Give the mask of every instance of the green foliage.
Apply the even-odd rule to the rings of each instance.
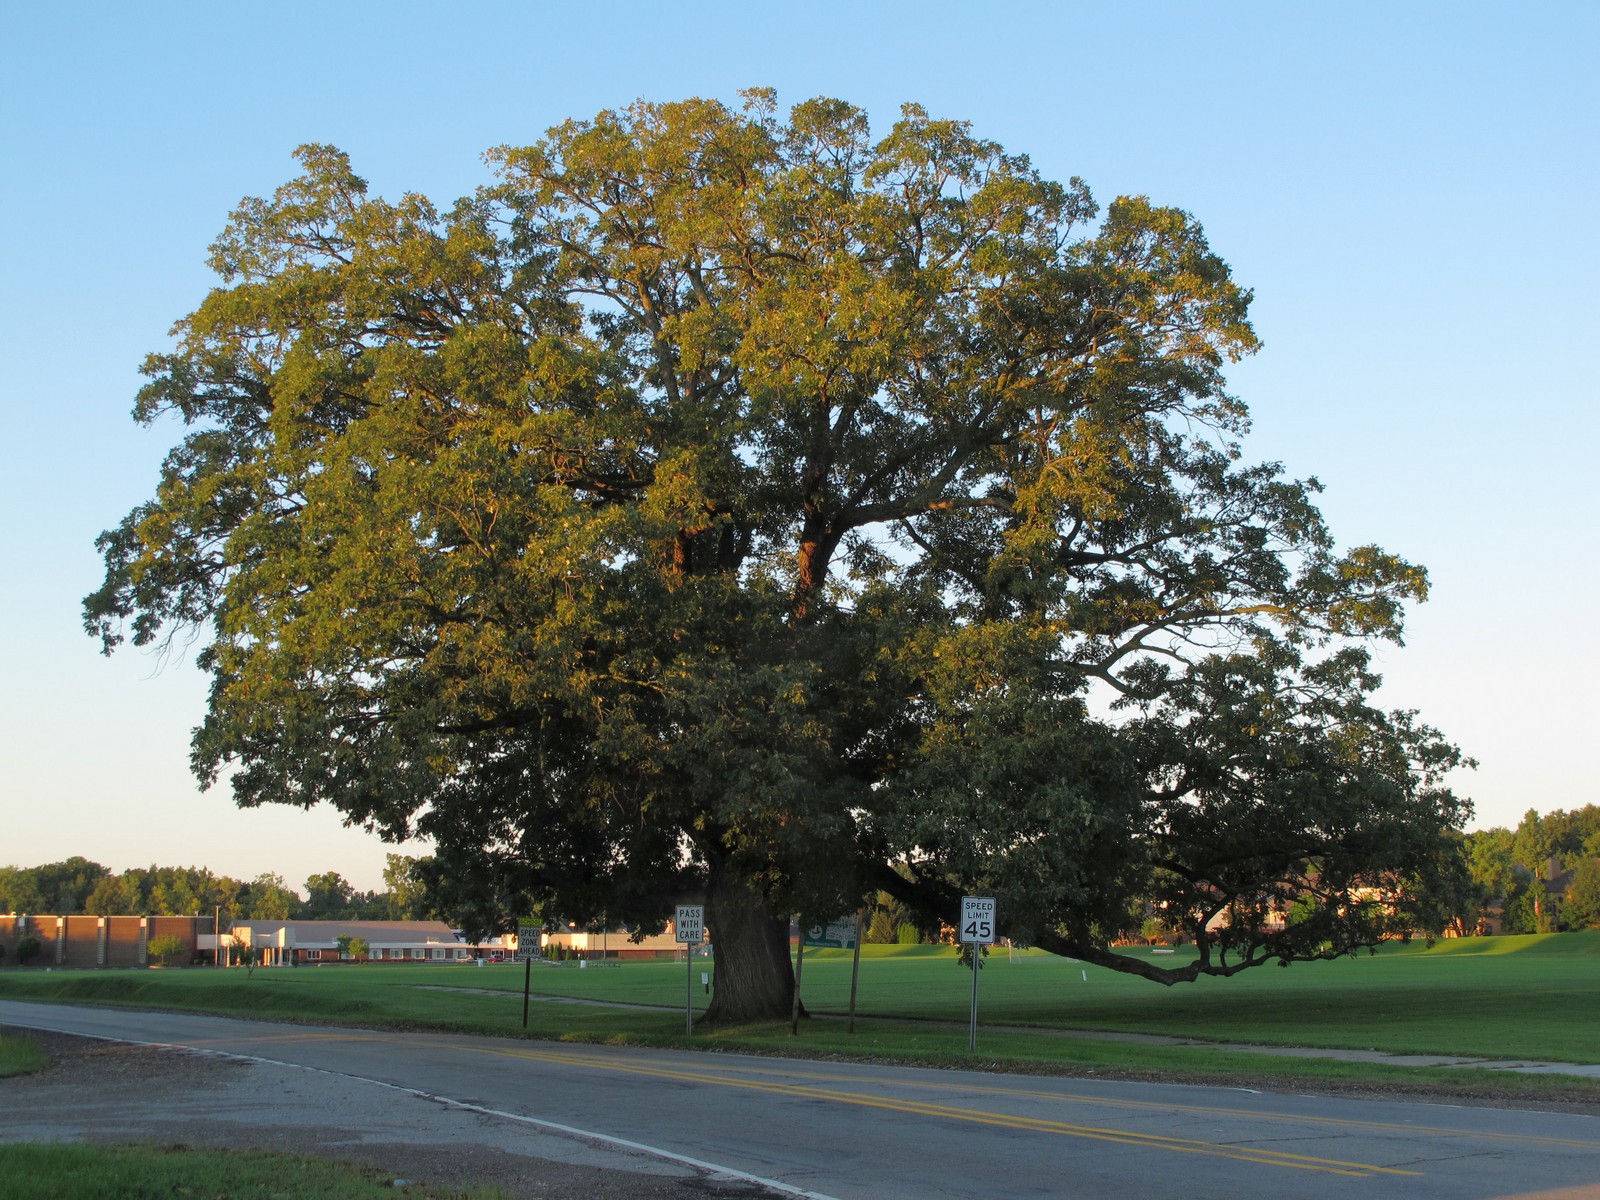
[[[421,920],[435,916],[425,879],[417,859],[405,855],[387,854],[383,877],[387,890],[385,894],[386,918],[393,920]]]
[[[1586,882],[1597,869],[1592,865],[1600,855],[1600,804],[1567,811],[1557,809],[1543,815],[1530,808],[1514,831],[1499,827],[1464,835],[1465,858],[1481,911],[1502,909],[1503,928],[1506,933],[1551,932],[1558,928],[1582,927],[1592,921],[1588,885],[1578,888],[1575,877],[1563,896],[1543,887],[1563,871],[1582,872]]]
[[[222,910],[230,917],[237,916],[242,885],[238,881],[216,875],[204,868],[175,868],[152,865],[146,869],[132,869],[119,875],[109,874],[99,880],[88,902],[92,911],[104,915],[181,915]]]
[[[16,957],[19,966],[25,967],[42,953],[42,944],[36,936],[28,935],[18,940],[16,947]]]
[[[358,891],[338,873],[330,871],[309,877],[305,882],[306,900],[297,905],[293,916],[309,920],[360,920],[383,919],[388,913],[388,901],[383,893]]]
[[[1512,836],[1510,851],[1513,861],[1542,878],[1550,878],[1553,862],[1557,872],[1574,868],[1583,859],[1600,855],[1600,805],[1591,804],[1575,810],[1555,810],[1542,815],[1533,809],[1528,810]]]
[[[27,868],[14,866],[0,867],[0,912],[50,914],[73,914],[98,911],[88,905],[98,882],[108,874],[107,867],[75,855],[63,861]]]
[[[265,873],[249,881],[236,880],[199,867],[168,867],[153,865],[116,874],[81,857],[33,868],[0,867],[0,910],[57,914],[87,912],[99,915],[182,915],[219,912],[224,921],[244,919],[284,920],[296,915],[308,919],[414,919],[427,914],[415,911],[427,904],[412,860],[390,857],[411,866],[395,879],[402,892],[395,900],[383,892],[358,892],[335,871],[314,875],[307,882],[308,898],[303,901],[278,874]]]
[[[172,956],[181,953],[184,947],[183,940],[175,935],[167,934],[151,938],[148,944],[148,952],[160,959],[163,965],[169,965]]]
[[[281,876],[273,873],[264,873],[255,878],[246,888],[244,898],[244,912],[239,915],[246,919],[267,920],[288,920],[300,903],[298,895],[288,888]]]
[[[743,112],[701,99],[609,111],[492,155],[498,180],[444,212],[417,194],[381,201],[332,146],[302,147],[300,176],[237,209],[211,252],[219,283],[147,365],[136,417],[185,423],[153,497],[100,539],[106,581],[85,603],[86,626],[107,648],[195,628],[213,688],[192,761],[207,783],[225,774],[240,805],[325,803],[391,838],[421,831],[438,849],[418,870],[435,906],[476,930],[547,904],[574,918],[658,924],[676,898],[703,893],[720,954],[715,1015],[728,1019],[788,1012],[787,914],[847,911],[884,890],[928,925],[953,918],[963,890],[996,894],[1003,931],[1025,942],[1165,980],[1351,950],[1394,930],[1440,923],[1465,807],[1441,782],[1462,756],[1413,714],[1377,710],[1366,641],[1400,638],[1404,605],[1427,594],[1423,570],[1369,545],[1340,553],[1313,500],[1318,486],[1241,460],[1244,408],[1225,391],[1224,366],[1257,347],[1243,289],[1188,213],[1125,196],[1100,209],[1081,180],[1058,184],[967,128],[912,107],[880,138],[850,105],[815,99],[780,117],[771,93],[751,92]],[[1181,972],[1110,950],[1141,899],[1160,900],[1203,949]],[[336,875],[307,880],[306,916],[354,907]],[[1313,917],[1280,932],[1266,915],[1302,894],[1317,898]],[[1093,689],[1121,698],[1115,719],[1094,715]]]
[[[1600,857],[1589,857],[1579,862],[1574,870],[1573,877],[1566,893],[1564,911],[1565,920],[1571,928],[1589,928],[1600,927]]]
[[[1503,911],[1503,931],[1508,934],[1525,934],[1539,932],[1540,918],[1539,892],[1542,886],[1525,871],[1507,896]]]
[[[1171,925],[1160,917],[1153,916],[1144,920],[1140,926],[1140,935],[1147,944],[1164,944],[1181,938],[1181,934],[1173,929]]]
[[[342,959],[349,959],[364,961],[370,952],[370,944],[366,939],[351,935],[342,935],[335,939]]]
[[[865,944],[917,944],[921,939],[921,933],[910,909],[887,892],[879,891],[870,912],[863,935]]]

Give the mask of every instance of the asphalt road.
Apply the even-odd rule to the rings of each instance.
[[[511,1147],[520,1138],[565,1139],[632,1155],[649,1152],[671,1170],[689,1162],[768,1182],[784,1192],[843,1200],[926,1200],[930,1198],[1063,1197],[1084,1200],[1168,1195],[1201,1200],[1421,1197],[1442,1200],[1600,1200],[1600,1117],[1169,1085],[1032,1077],[491,1039],[477,1037],[279,1025],[183,1014],[143,1013],[0,1001],[0,1023],[245,1055],[296,1081],[282,1103],[303,1106],[318,1086],[340,1088],[341,1119],[359,1126],[368,1097],[472,1114]]]

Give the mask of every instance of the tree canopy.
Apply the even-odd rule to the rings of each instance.
[[[1125,196],[1100,209],[1082,181],[1050,182],[1021,157],[912,105],[881,139],[859,109],[821,98],[782,113],[759,90],[738,110],[713,101],[634,104],[491,153],[495,180],[445,211],[419,195],[377,199],[336,148],[303,146],[298,178],[239,207],[211,251],[220,282],[147,365],[135,417],[185,423],[153,497],[100,539],[107,578],[86,603],[86,627],[110,648],[200,629],[211,692],[192,762],[207,783],[225,775],[240,805],[326,803],[388,838],[419,831],[436,842],[429,883],[451,912],[484,925],[549,902],[568,915],[656,923],[677,899],[704,897],[719,956],[712,1019],[788,1013],[787,915],[837,915],[881,888],[924,920],[952,920],[964,890],[995,893],[1005,934],[1164,982],[1347,950],[1419,921],[1467,809],[1440,781],[1461,755],[1413,714],[1376,708],[1366,642],[1400,639],[1404,604],[1426,596],[1424,571],[1371,545],[1340,552],[1314,503],[1318,485],[1241,457],[1246,411],[1225,389],[1225,364],[1257,349],[1244,290],[1188,213]],[[1112,941],[1151,905],[1196,939],[1199,962],[1171,970],[1115,953]],[[1272,913],[1309,895],[1308,916],[1283,929]]]
[[[204,868],[151,866],[118,873],[80,857],[34,867],[0,866],[0,912],[40,914],[142,915],[149,914],[182,915],[217,913],[225,920],[420,919],[428,916],[429,901],[416,877],[416,860],[391,854],[384,878],[396,892],[361,892],[333,870],[308,877],[304,901],[278,874],[264,873],[246,882]]]
[[[63,861],[26,868],[15,866],[0,867],[0,912],[70,914],[89,911],[85,903],[109,873],[107,867],[79,856],[73,856]]]

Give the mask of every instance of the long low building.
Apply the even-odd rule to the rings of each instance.
[[[0,915],[0,945],[7,963],[18,963],[17,946],[30,936],[40,944],[32,965],[75,968],[152,966],[161,961],[173,966],[234,964],[242,947],[254,949],[257,963],[268,966],[320,965],[352,961],[340,939],[360,939],[368,962],[456,963],[476,960],[505,961],[517,955],[518,937],[509,933],[471,942],[442,921],[391,921],[258,919],[224,922],[219,938],[212,914],[183,916]],[[620,960],[674,958],[684,953],[668,921],[663,929],[634,942],[631,929],[587,931],[570,926],[545,932],[541,938],[544,957]],[[178,949],[163,958],[151,952],[151,943],[160,938],[176,938]]]
[[[470,942],[441,921],[237,920],[224,935],[222,949],[225,963],[232,955],[232,947],[239,945],[254,947],[261,965],[316,965],[352,960],[340,945],[341,939],[358,939],[366,945],[365,960],[372,962],[461,962],[498,953],[509,954],[516,939],[501,936],[481,942]]]
[[[30,937],[39,944],[30,965],[47,967],[108,968],[145,967],[163,963],[174,966],[227,964],[237,961],[237,948],[252,946],[263,965],[305,965],[338,962],[343,958],[339,938],[358,938],[366,943],[368,961],[452,963],[483,957],[509,957],[514,951],[516,937],[504,934],[478,943],[466,941],[459,933],[440,921],[354,921],[252,920],[225,923],[219,939],[212,915],[169,916],[0,914],[0,948],[8,965],[20,962],[19,947]],[[152,944],[163,938],[176,938],[177,949],[163,957],[151,951]]]

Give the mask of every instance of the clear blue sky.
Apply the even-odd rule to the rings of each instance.
[[[870,3],[615,5],[279,3],[6,5],[0,18],[0,512],[5,685],[0,703],[0,866],[86,855],[111,867],[196,864],[243,877],[276,870],[297,887],[310,872],[336,869],[362,888],[379,887],[385,847],[324,811],[236,811],[224,790],[202,795],[187,772],[187,739],[204,706],[204,681],[187,665],[126,653],[105,661],[79,627],[79,599],[99,581],[93,538],[149,493],[174,427],[140,430],[128,419],[140,361],[210,287],[204,252],[235,204],[290,177],[294,146],[314,140],[342,146],[379,194],[418,190],[446,203],[487,180],[481,152],[633,98],[732,97],[743,86],[775,86],[784,102],[831,94],[863,106],[884,129],[907,99],[963,119],[1056,177],[1083,176],[1101,200],[1135,192],[1191,210],[1258,299],[1253,313],[1266,349],[1231,376],[1257,423],[1246,451],[1326,483],[1325,510],[1345,543],[1377,542],[1430,567],[1435,598],[1413,614],[1408,648],[1382,654],[1388,704],[1418,708],[1483,764],[1457,781],[1488,825],[1599,800],[1586,751],[1597,711],[1595,479],[1599,254],[1594,227],[1600,142],[1600,4],[1535,4]]]

